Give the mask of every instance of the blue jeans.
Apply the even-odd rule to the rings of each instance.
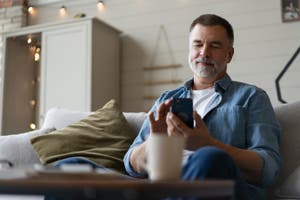
[[[57,161],[54,166],[57,167],[59,167],[64,164],[87,164],[91,166],[91,167],[95,169],[96,168],[101,168],[105,169],[105,167],[103,167],[103,166],[91,161],[90,160],[83,157],[71,157],[67,158]]]
[[[208,146],[209,147],[203,147],[195,151],[189,158],[183,169],[182,178],[184,180],[194,180],[217,179],[230,179],[235,181],[235,200],[247,200],[249,195],[248,192],[248,185],[246,181],[242,176],[238,168],[230,156],[224,151],[217,148]]]

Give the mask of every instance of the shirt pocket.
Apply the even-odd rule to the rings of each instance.
[[[213,137],[223,142],[224,143],[232,145],[237,147],[244,148],[246,145],[246,111],[244,107],[238,106],[232,106],[228,107],[222,107],[214,109],[207,117],[207,125],[210,132]]]

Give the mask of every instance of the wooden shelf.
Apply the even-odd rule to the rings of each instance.
[[[170,84],[175,84],[182,83],[182,80],[176,79],[178,80],[168,80],[152,81],[146,81],[145,80],[144,85],[150,86],[155,85]]]
[[[147,66],[143,68],[145,71],[160,70],[162,70],[169,69],[182,67],[182,65],[180,64],[174,64],[170,65],[165,65],[151,66]]]
[[[151,95],[150,95],[143,96],[143,99],[150,100],[155,100],[159,98],[159,96]]]

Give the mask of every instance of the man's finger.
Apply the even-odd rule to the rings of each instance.
[[[199,114],[195,111],[193,112],[193,116],[194,118],[196,123],[196,127],[201,127],[203,124],[204,123],[202,119]]]
[[[160,119],[165,117],[167,113],[168,111],[169,113],[169,109],[171,100],[166,100],[165,102],[161,103],[158,107],[157,111],[157,115],[156,119]]]
[[[164,102],[167,107],[170,107],[172,100],[173,99],[169,99]]]
[[[148,115],[151,125],[152,124],[155,122],[154,113],[151,111]]]
[[[184,132],[184,129],[186,125],[185,126],[184,122],[181,121],[180,118],[177,117],[174,113],[170,112],[168,112],[167,117],[167,119],[168,123],[169,123],[174,127],[178,130],[176,131]]]

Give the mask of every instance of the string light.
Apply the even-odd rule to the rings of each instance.
[[[99,0],[97,3],[97,7],[99,11],[103,11],[104,10],[106,6],[105,7],[105,2],[101,0]],[[64,5],[63,5],[59,8],[59,12],[61,16],[65,16],[67,13],[67,7]],[[28,13],[30,13],[32,16],[35,12],[35,8],[33,6],[29,6],[27,9]],[[83,15],[77,16],[76,14],[76,18],[86,17],[84,16],[86,15],[82,16]]]
[[[35,66],[39,67],[39,63],[36,63],[40,60],[41,49],[40,42],[37,36],[35,35],[30,35],[30,33],[27,37],[27,43],[29,44],[28,47],[31,53],[33,54],[34,60],[36,62]],[[37,96],[36,92],[39,85],[37,85],[37,81],[39,81],[39,77],[37,77],[32,80],[31,79],[32,88],[34,92],[33,96],[31,100],[29,100],[29,106],[31,107],[32,111],[32,113],[36,113],[36,107],[37,101],[36,96]],[[36,124],[37,120],[35,115],[34,114],[31,120],[31,124],[30,122],[29,127],[31,130],[34,130],[38,128]]]
[[[104,11],[105,4],[104,6],[104,1],[98,1],[97,5],[98,9],[102,11],[103,9]]]
[[[67,8],[63,5],[62,7],[61,5],[60,12],[61,17],[62,16],[66,15],[67,11]]]
[[[29,6],[27,10],[29,14],[33,14],[34,12],[34,8],[31,6]]]
[[[27,40],[27,44],[31,44],[32,42],[32,38],[30,36]]]
[[[31,129],[34,130],[36,129],[36,124],[35,123],[31,123],[30,126]]]
[[[40,60],[40,52],[41,50],[39,46],[35,46],[34,60],[36,61],[36,62]]]
[[[36,62],[39,61],[40,57],[40,55],[37,51],[34,55],[34,59]]]
[[[36,105],[36,101],[33,99],[31,100],[29,101],[31,102],[29,102],[32,107],[34,107]]]

